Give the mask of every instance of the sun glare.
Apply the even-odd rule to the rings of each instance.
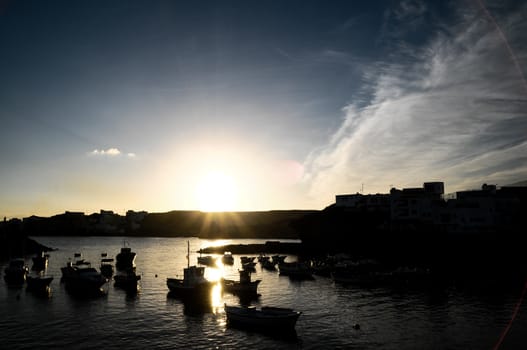
[[[200,211],[213,212],[232,211],[235,209],[236,187],[232,177],[222,172],[210,172],[198,181],[196,189],[196,195]]]

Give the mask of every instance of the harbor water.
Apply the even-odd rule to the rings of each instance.
[[[57,249],[51,252],[46,273],[54,276],[49,296],[34,295],[22,287],[8,286],[3,280],[0,286],[0,349],[174,349],[178,348],[207,349],[448,349],[493,349],[507,329],[499,349],[527,349],[527,308],[520,303],[524,280],[492,283],[482,280],[465,283],[439,283],[365,286],[358,284],[341,285],[328,277],[315,276],[313,280],[293,280],[274,271],[263,270],[258,263],[252,279],[261,279],[258,291],[262,296],[249,302],[251,306],[275,306],[292,308],[302,313],[296,325],[296,333],[286,335],[235,328],[227,325],[224,305],[240,305],[240,298],[223,292],[220,287],[214,289],[210,308],[196,308],[168,294],[166,278],[181,276],[187,264],[187,241],[190,241],[190,265],[197,265],[198,249],[213,245],[262,243],[266,240],[206,240],[195,238],[55,237],[37,237],[38,242]],[[68,294],[60,280],[62,267],[78,251],[98,269],[102,252],[114,258],[124,243],[136,253],[136,273],[141,276],[138,294],[128,294],[108,282],[104,287],[105,295],[97,298],[84,298]],[[219,277],[238,279],[238,271],[241,267],[239,255],[234,254],[235,262],[233,266],[206,267],[205,277],[216,281]],[[297,257],[289,254],[285,261],[295,261]],[[25,261],[31,267],[31,255]],[[1,262],[2,274],[7,262]],[[511,324],[515,308],[517,312]]]

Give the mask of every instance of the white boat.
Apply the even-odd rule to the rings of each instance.
[[[260,310],[253,307],[246,307],[230,306],[224,305],[228,323],[241,326],[252,327],[262,330],[273,329],[271,330],[285,331],[294,329],[297,321],[301,313],[288,308],[270,307],[262,307]]]
[[[189,242],[188,244],[187,262],[188,260],[187,268],[184,268],[184,272],[183,279],[175,278],[167,278],[167,286],[171,292],[178,296],[185,297],[194,297],[199,298],[209,296],[214,283],[209,281],[204,277],[205,267],[189,266]]]
[[[239,270],[240,280],[238,281],[226,279],[221,279],[223,289],[227,292],[237,295],[253,295],[257,294],[257,288],[261,280],[251,281],[251,275],[249,271],[243,270]]]

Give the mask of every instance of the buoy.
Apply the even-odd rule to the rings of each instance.
[[[155,278],[159,277],[157,276],[159,275],[155,274]]]

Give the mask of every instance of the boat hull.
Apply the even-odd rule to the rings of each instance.
[[[261,280],[258,280],[244,283],[236,281],[230,280],[222,280],[222,286],[224,291],[237,295],[244,294],[257,294],[257,288]]]
[[[48,289],[53,279],[53,277],[49,276],[50,277],[46,277],[36,276],[38,277],[28,275],[26,278],[27,282],[27,289],[33,291],[42,291]]]
[[[189,284],[185,283],[183,279],[167,278],[167,286],[172,294],[176,296],[188,298],[199,298],[210,297],[211,291],[215,283],[209,282],[205,282],[197,284]]]
[[[225,310],[227,317],[227,322],[234,325],[248,327],[263,330],[276,330],[285,331],[294,329],[297,321],[301,313],[287,309],[271,308],[263,308],[259,310],[252,308],[229,306],[225,306]]]

